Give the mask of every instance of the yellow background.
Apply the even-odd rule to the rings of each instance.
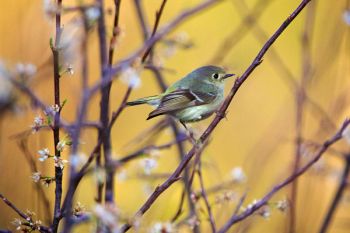
[[[286,76],[268,51],[264,60],[238,92],[228,110],[227,119],[222,121],[212,134],[210,144],[203,154],[205,186],[209,187],[229,179],[231,169],[239,165],[247,173],[247,183],[233,186],[229,189],[241,195],[246,191],[248,195],[245,205],[263,196],[272,186],[291,174],[295,148],[295,92],[286,81]],[[346,0],[332,1],[314,1],[316,13],[314,27],[311,41],[313,76],[308,88],[308,95],[324,110],[335,125],[339,126],[344,118],[349,115],[349,26],[343,21],[343,14],[346,8]],[[48,104],[53,104],[53,77],[49,39],[54,36],[54,22],[44,15],[42,0],[15,0],[0,2],[0,57],[10,68],[19,62],[36,64],[38,72],[30,83],[36,94]],[[226,0],[192,17],[170,34],[186,33],[193,44],[192,49],[177,49],[173,57],[163,58],[165,67],[176,72],[164,72],[166,83],[171,84],[197,67],[208,64],[225,38],[235,30],[248,12],[237,10],[235,2]],[[42,111],[31,109],[28,98],[21,96],[18,101],[20,108],[17,112],[2,114],[0,120],[0,192],[10,199],[21,209],[35,211],[40,219],[44,220],[43,206],[30,177],[31,171],[15,140],[11,136],[29,128],[35,115]],[[342,160],[328,152],[318,164],[299,180],[297,223],[297,232],[317,232],[336,188],[343,164]],[[112,129],[113,156],[117,158],[128,154],[133,150],[124,146],[142,131],[153,125],[159,119],[145,120],[151,108],[146,105],[125,110]],[[302,76],[302,37],[307,9],[304,10],[276,42],[273,47],[299,83]],[[163,180],[148,181],[135,179],[139,169],[139,161],[126,165],[127,180],[116,182],[116,203],[125,214],[131,216],[146,199],[145,184],[153,188]],[[115,61],[122,59],[142,44],[142,36],[132,1],[122,0],[120,25],[124,34],[115,52]],[[226,59],[220,63],[239,75],[243,73],[263,45],[262,41],[255,38],[253,30],[248,33],[235,47],[226,49]],[[142,220],[141,233],[157,221],[166,221],[175,214],[181,191],[180,184],[174,184],[156,202]],[[271,35],[281,23],[298,5],[300,1],[275,0],[270,3],[258,21],[267,35]],[[79,56],[76,57],[75,75],[61,77],[61,99],[69,100],[62,113],[64,118],[71,121],[75,116],[80,93]],[[249,232],[287,232],[289,216],[274,209],[270,218],[266,220],[258,216],[252,216],[239,225],[242,231],[249,224]],[[337,130],[327,128],[321,123],[324,116],[306,104],[304,116],[303,138],[320,144]],[[99,78],[99,62],[97,33],[95,29],[89,36],[89,84],[95,83]],[[349,198],[344,198],[337,211],[329,232],[350,232]],[[201,2],[192,0],[168,0],[159,26],[164,25],[184,10]],[[159,93],[159,88],[151,73],[146,70],[141,73],[142,85],[131,93],[131,99]],[[89,210],[94,206],[95,180],[89,177],[80,184],[76,197]],[[29,136],[29,147],[35,159],[37,150],[46,147],[53,151],[53,133],[43,131]],[[179,162],[176,148],[174,145],[170,150],[162,151],[156,173],[171,173]],[[111,109],[116,110],[125,93],[126,85],[120,81],[115,81],[111,94]],[[236,202],[226,205],[212,207],[220,227],[232,213]],[[89,154],[96,140],[96,130],[84,130],[80,152]],[[10,223],[16,214],[1,202],[0,207],[0,228],[14,228]],[[153,25],[155,11],[159,8],[161,0],[143,0],[149,25]],[[89,105],[88,120],[98,120],[99,97],[95,96]],[[43,174],[54,175],[53,163],[36,163]],[[272,198],[272,203],[285,198],[290,190],[289,186]],[[201,133],[211,121],[207,120],[191,126]],[[162,134],[156,144],[168,142],[172,135],[169,131]],[[107,15],[108,38],[111,36],[113,16]],[[63,21],[67,25],[77,14],[63,15]],[[44,190],[52,198],[54,191],[54,184]],[[349,151],[349,145],[342,142],[339,148],[343,151]],[[203,220],[203,232],[209,232],[209,224]],[[257,1],[247,0],[247,4],[251,9]],[[112,1],[106,1],[107,7],[113,9]],[[233,84],[233,79],[228,82],[226,92]],[[63,2],[68,5],[73,5],[75,1]],[[312,158],[303,156],[303,162]],[[63,177],[68,178],[68,168]],[[215,194],[209,199],[215,201]],[[180,228],[186,233],[188,228]],[[165,48],[160,45],[158,51]],[[77,231],[86,231],[87,227]]]

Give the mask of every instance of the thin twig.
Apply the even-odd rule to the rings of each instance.
[[[59,55],[59,51],[61,31],[61,12],[56,12],[56,27],[55,42],[54,47],[51,48],[53,56],[54,95],[54,100],[55,106],[59,106],[60,110],[55,113],[54,116],[53,134],[54,142],[54,155],[59,158],[61,157],[61,151],[57,147],[60,140],[60,130],[59,128],[61,108],[60,95],[60,70]],[[54,212],[54,216],[52,226],[52,231],[55,233],[57,232],[60,220],[59,217],[61,210],[62,188],[63,173],[63,169],[59,166],[55,166],[55,195]],[[57,0],[57,5],[60,9],[62,5],[62,0]]]
[[[38,169],[32,154],[31,153],[28,148],[28,137],[24,137],[19,139],[18,144],[19,149],[21,150],[25,157],[28,163],[31,168],[31,172],[33,173],[38,171]],[[51,222],[52,220],[51,205],[50,201],[47,196],[43,187],[40,182],[36,182],[38,183],[34,183],[39,193],[40,198],[42,198],[43,204],[45,206],[44,210],[46,216],[45,216],[47,223]]]
[[[335,143],[342,138],[343,131],[349,126],[350,120],[346,119],[343,123],[341,127],[336,134],[329,139],[324,142],[319,150],[315,155],[313,159],[312,159],[302,167],[295,173],[294,173],[288,177],[283,181],[275,186],[262,198],[254,204],[252,204],[250,208],[248,208],[239,215],[233,215],[224,225],[217,233],[223,233],[228,231],[232,225],[245,219],[254,213],[263,206],[267,204],[274,194],[276,193],[284,187],[291,183],[296,179],[303,174],[314,164],[319,160],[329,147]]]
[[[216,227],[214,218],[212,213],[211,206],[209,202],[208,198],[204,184],[203,177],[202,178],[202,173],[201,168],[202,170],[201,161],[199,161],[198,166],[197,173],[199,178],[201,191],[201,194],[203,198],[208,212],[209,220],[211,227],[213,233],[217,232],[216,231]]]
[[[156,19],[154,24],[153,29],[151,36],[152,38],[155,35],[159,25],[160,19],[164,9],[165,5],[167,1],[168,0],[163,0],[159,10],[156,13]],[[154,46],[150,46],[146,51],[141,59],[142,63],[145,62],[153,47]]]
[[[291,90],[291,91],[295,92],[296,89],[299,89],[304,92],[303,94],[307,102],[314,111],[311,111],[317,116],[322,116],[322,120],[326,123],[328,128],[332,130],[336,129],[336,126],[326,111],[314,100],[308,94],[305,89],[300,89],[299,84],[296,80],[295,76],[284,61],[275,48],[271,48],[269,53],[269,57],[271,62],[276,68],[275,70],[279,71],[281,73],[280,77],[284,79],[286,83]],[[263,43],[268,39],[268,35],[265,33],[264,29],[260,26],[258,21],[253,16],[249,19],[251,20],[246,22],[247,26],[254,23],[254,27],[252,27],[252,31],[256,38],[262,43]],[[240,3],[242,4],[236,4],[238,9],[237,12],[242,14],[250,10],[245,2],[246,1],[241,0]],[[221,55],[223,56],[227,56],[227,52]],[[235,0],[234,3],[238,3]]]
[[[115,122],[127,105],[126,104],[127,101],[131,93],[132,89],[132,88],[133,87],[129,86],[125,94],[121,103],[116,111],[112,113],[112,114],[109,126],[110,129],[110,131]]]
[[[29,219],[30,219],[28,215],[23,212],[18,208],[9,200],[0,193],[0,197],[4,203],[10,207],[12,209],[21,217],[26,220]],[[52,232],[50,228],[45,226],[42,226],[41,224],[40,228],[40,232],[46,232],[44,233],[51,232]]]
[[[92,162],[98,152],[99,149],[101,145],[101,142],[98,142],[89,156],[88,160],[86,162],[82,167],[75,175],[70,181],[70,185],[69,186],[65,197],[62,205],[62,209],[60,218],[62,218],[67,212],[68,205],[71,201],[78,186],[81,180],[87,172],[87,170],[89,166]]]
[[[171,147],[179,142],[182,142],[188,140],[185,137],[178,140],[175,140],[171,142],[164,144],[158,146],[154,145],[147,146],[129,155],[123,157],[117,160],[112,164],[115,164],[117,166],[126,163],[150,152],[153,150],[160,150],[167,149]]]
[[[103,128],[99,131],[98,140],[102,141],[105,164],[109,164],[112,160],[111,155],[112,148],[110,130],[108,126],[109,124],[110,98],[111,82],[105,86],[100,89],[101,93],[100,108],[100,120],[102,124]],[[107,52],[106,33],[105,21],[104,6],[104,0],[96,0],[96,2],[99,6],[100,16],[98,20],[98,32],[99,44],[101,73],[101,80],[109,80],[109,61]],[[104,200],[107,202],[114,202],[114,173],[109,170],[106,175],[106,184]]]
[[[347,187],[347,180],[349,176],[350,168],[350,157],[348,154],[344,159],[345,166],[344,167],[342,176],[339,182],[339,185],[333,200],[327,212],[324,220],[322,224],[321,228],[319,232],[322,233],[326,233],[328,229],[335,212],[340,202],[346,187]]]

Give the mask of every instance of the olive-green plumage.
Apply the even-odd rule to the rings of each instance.
[[[183,123],[199,121],[208,117],[214,113],[221,105],[224,99],[224,85],[226,78],[233,76],[233,74],[226,74],[225,70],[219,67],[213,66],[203,66],[193,71],[186,76],[169,87],[164,93],[135,100],[126,104],[131,105],[148,104],[156,107],[156,109],[149,114],[147,120],[160,115],[169,114],[175,117]]]

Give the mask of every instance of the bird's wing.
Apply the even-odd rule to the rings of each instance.
[[[202,105],[211,103],[216,97],[216,93],[210,92],[205,92],[195,91],[187,89],[178,89],[164,95],[162,98],[158,108],[150,113],[148,119],[164,114],[170,113],[174,111],[184,109],[189,107]]]

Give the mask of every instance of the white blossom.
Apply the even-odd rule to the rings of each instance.
[[[133,88],[137,88],[141,86],[141,80],[139,74],[139,73],[135,68],[129,67],[123,71],[121,75],[121,79],[124,83]]]
[[[31,221],[34,215],[35,217],[36,215],[36,213],[27,209],[26,211],[26,215],[28,216],[26,220],[29,221]]]
[[[254,199],[252,203],[248,204],[247,209],[250,209],[254,207],[258,202],[258,200]]]
[[[57,104],[53,105],[50,106],[50,107],[52,111],[57,113],[58,112],[60,111],[60,106]]]
[[[35,117],[34,120],[34,125],[32,126],[36,127],[39,127],[43,125],[44,123],[44,118],[41,116],[39,115]]]
[[[70,164],[75,167],[81,166],[81,165],[85,164],[85,163],[87,160],[86,155],[83,153],[76,153],[78,154],[74,154],[70,156]]]
[[[55,156],[54,155],[55,167],[60,167],[62,170],[67,162],[68,164],[68,161],[67,160],[63,160],[62,158]]]
[[[16,71],[19,75],[23,75],[29,77],[33,76],[36,73],[37,69],[35,65],[29,63],[27,64],[21,63],[17,63],[16,66],[15,71],[16,69]]]
[[[187,220],[187,224],[189,225],[191,229],[193,229],[200,224],[200,223],[197,217],[195,215],[193,216]]]
[[[82,32],[82,22],[77,20],[73,21],[68,24],[66,24],[62,31],[61,38],[57,47],[61,52],[61,59],[63,59],[59,62],[62,64],[73,64],[78,60],[78,56],[81,43],[83,35]]]
[[[39,161],[43,162],[47,159],[49,158],[50,154],[50,153],[48,148],[45,148],[40,150],[39,149],[38,153],[40,156]]]
[[[271,215],[271,211],[269,206],[264,206],[258,211],[260,212],[258,212],[260,216],[261,216],[265,219],[269,219]]]
[[[31,174],[33,175],[31,177],[35,183],[39,182],[41,178],[41,173],[39,172],[35,172]]]
[[[119,212],[115,205],[111,204],[106,204],[104,205],[98,204],[94,207],[93,211],[96,216],[97,217],[106,225],[111,228],[113,232],[118,232],[119,228],[118,222],[120,213]]]
[[[63,151],[66,145],[66,140],[62,139],[64,140],[61,140],[57,143],[56,148],[58,151]]]
[[[76,216],[80,216],[84,214],[82,213],[84,213],[86,209],[84,205],[83,205],[79,202],[77,202],[73,209],[73,215]]]
[[[22,221],[20,219],[16,218],[10,223],[16,227],[16,230],[20,230],[21,229]]]
[[[288,209],[289,205],[288,201],[285,199],[281,200],[276,203],[276,208],[282,212],[284,212]]]
[[[51,0],[43,0],[43,8],[44,12],[48,19],[52,19],[59,10],[57,4],[56,5],[55,1]]]
[[[172,223],[168,222],[156,222],[151,228],[149,232],[152,233],[171,233],[176,232],[176,228],[175,227]]]
[[[140,164],[143,169],[144,173],[148,175],[152,173],[150,172],[155,168],[156,168],[158,164],[156,160],[152,158],[146,158],[142,160],[141,159]]]
[[[233,181],[238,183],[242,183],[242,182],[246,181],[246,176],[242,168],[240,167],[236,167],[231,170],[231,176]]]
[[[74,69],[72,64],[68,64],[67,69],[67,73],[71,75],[75,74],[74,73]]]
[[[88,21],[96,21],[100,16],[100,9],[97,7],[92,7],[88,8],[85,12],[86,18],[87,16]]]
[[[117,180],[121,182],[126,180],[128,176],[127,173],[126,169],[121,169],[123,170],[118,171],[116,175]]]

